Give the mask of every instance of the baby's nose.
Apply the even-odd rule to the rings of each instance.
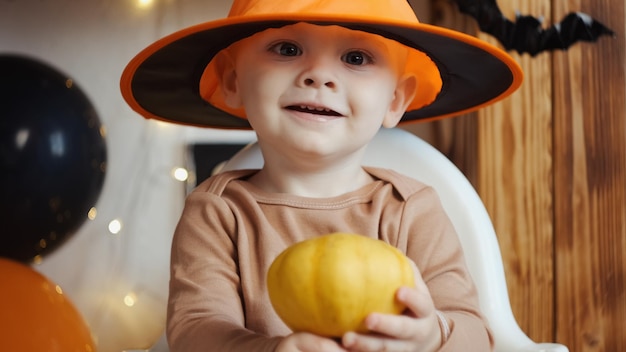
[[[304,82],[303,82],[305,86],[314,87],[321,87],[322,85],[332,89],[334,89],[336,86],[335,82],[331,80],[324,80],[320,78],[315,79],[310,77],[306,77],[308,78],[304,78]]]

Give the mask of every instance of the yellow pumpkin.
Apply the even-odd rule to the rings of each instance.
[[[288,327],[295,331],[305,331],[323,336],[338,337],[349,331],[367,332],[363,321],[369,313],[376,312],[390,314],[399,314],[406,308],[394,298],[397,290],[401,286],[414,286],[414,277],[413,270],[408,258],[396,248],[382,241],[355,234],[341,233],[333,233],[294,244],[281,253],[273,262],[268,271],[267,282],[269,297],[275,311]]]

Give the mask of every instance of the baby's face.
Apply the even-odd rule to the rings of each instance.
[[[237,43],[228,50],[233,62],[232,71],[225,73],[223,85],[227,103],[233,107],[244,107],[249,121],[256,132],[261,143],[274,145],[279,150],[290,148],[301,152],[319,155],[354,152],[365,146],[382,125],[390,127],[395,125],[404,111],[404,87],[407,80],[401,77],[407,49],[394,42],[375,35],[335,26],[320,26],[303,23],[264,31]],[[413,79],[408,91],[412,96],[416,85]]]

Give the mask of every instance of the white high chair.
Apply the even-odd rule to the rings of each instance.
[[[520,352],[524,351],[545,352],[568,352],[568,347],[554,343],[534,343],[520,328],[513,315],[509,300],[501,254],[492,222],[480,198],[471,184],[458,168],[441,152],[417,136],[398,128],[392,129],[381,129],[369,146],[364,159],[364,165],[375,166],[393,169],[430,185],[436,189],[446,210],[458,233],[467,259],[467,264],[478,289],[481,308],[491,327],[495,342],[495,352]],[[260,168],[264,163],[257,143],[252,143],[240,151],[224,164],[220,171],[233,169]]]

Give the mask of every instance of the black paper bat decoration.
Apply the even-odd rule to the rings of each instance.
[[[542,20],[526,15],[517,15],[514,22],[504,17],[495,0],[455,0],[461,12],[469,15],[476,19],[481,31],[490,34],[500,41],[506,50],[515,50],[519,53],[529,53],[532,57],[543,51],[558,49],[566,49],[578,41],[596,41],[600,36],[607,35],[613,36],[614,32],[585,13],[571,13],[565,16],[561,22],[546,29],[541,28]]]

